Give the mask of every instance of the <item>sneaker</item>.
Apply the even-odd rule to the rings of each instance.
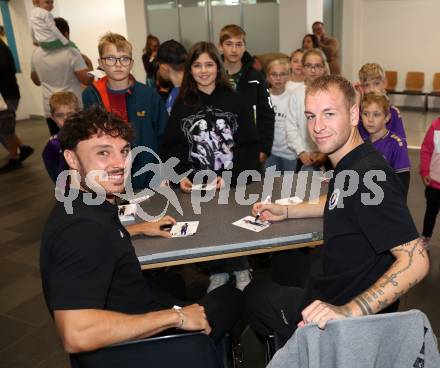
[[[210,283],[208,287],[207,292],[208,293],[217,288],[227,283],[229,279],[229,274],[227,273],[219,273],[215,274],[212,274],[210,277]]]
[[[23,162],[24,160],[34,153],[34,148],[30,147],[32,146],[22,145],[20,148],[19,161]]]
[[[17,159],[9,159],[9,160],[5,165],[0,168],[0,173],[6,173],[22,168],[22,166],[21,162]]]
[[[234,271],[234,273],[236,280],[236,288],[242,291],[243,291],[246,286],[251,282],[251,274],[249,269],[245,269],[245,270],[238,271]]]

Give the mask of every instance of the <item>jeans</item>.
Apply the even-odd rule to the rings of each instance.
[[[265,163],[265,168],[267,169],[268,167],[275,166],[276,170],[282,172],[283,175],[286,172],[294,172],[296,171],[297,163],[297,159],[288,159],[278,156],[271,154],[268,158]]]

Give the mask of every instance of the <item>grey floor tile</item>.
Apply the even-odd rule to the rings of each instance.
[[[13,227],[14,228],[24,230],[24,224],[29,221],[30,218],[34,218],[35,216],[34,214],[30,214],[28,209],[24,207],[21,207],[15,211],[3,214],[0,215],[1,227],[10,231],[14,231]]]
[[[30,269],[22,263],[10,260],[7,260],[3,257],[0,261],[0,291],[6,287],[26,276],[30,274]]]
[[[1,315],[0,316],[0,352],[5,350],[10,346],[16,343],[21,338],[35,329],[34,327],[26,323]]]
[[[0,227],[2,234],[0,245],[6,244],[11,241],[19,237],[20,235],[20,233],[18,232],[14,232],[9,230],[3,229],[0,225]]]
[[[0,244],[0,258],[6,257],[7,256],[12,253],[17,251],[17,247],[11,246],[13,245],[4,244]]]
[[[70,362],[67,354],[63,351],[57,351],[41,362],[34,367],[37,368],[69,368],[70,366]]]
[[[21,263],[35,268],[39,268],[39,259],[40,245],[40,241],[38,241],[33,243],[26,247],[21,248],[3,258],[6,260],[9,260]]]
[[[18,248],[24,248],[36,242],[40,242],[41,240],[41,236],[43,229],[43,227],[37,227],[37,228],[33,233],[32,231],[28,232],[24,232],[14,239],[8,242],[7,245]]]
[[[36,327],[38,327],[44,324],[49,320],[52,320],[48,310],[42,293],[41,293],[20,304],[16,307],[9,310],[6,315],[10,317],[27,323]]]
[[[0,314],[5,314],[14,308],[27,301],[34,297],[42,292],[41,281],[39,277],[28,275],[10,283],[10,284],[0,290]]]
[[[52,321],[50,321],[41,327],[36,329],[22,338],[14,344],[9,346],[0,353],[0,363],[5,367],[10,367],[31,368],[38,364],[53,354],[53,353],[61,350],[61,344]]]

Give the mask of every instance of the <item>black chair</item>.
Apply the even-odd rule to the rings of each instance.
[[[146,339],[132,341],[114,345],[91,352],[75,354],[71,355],[71,362],[72,368],[138,368],[145,367],[152,368],[156,367],[163,368],[188,367],[213,368],[226,368],[224,362],[230,358],[221,356],[224,351],[219,351],[211,338],[199,332],[193,333],[185,333],[173,335],[159,336]]]
[[[275,354],[281,347],[282,345],[279,338],[276,333],[272,333],[267,336],[265,341],[266,355],[266,364],[268,364],[271,360]]]

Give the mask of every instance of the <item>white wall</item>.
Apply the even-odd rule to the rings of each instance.
[[[60,16],[66,19],[69,23],[71,31],[70,37],[78,46],[81,52],[89,56],[96,68],[97,66],[98,52],[97,47],[99,38],[108,31],[119,33],[127,37],[133,45],[133,57],[135,61],[133,72],[136,79],[145,82],[145,74],[142,63],[141,56],[145,43],[147,31],[146,14],[143,0],[57,0],[53,12],[54,16]],[[34,47],[31,40],[28,19],[33,6],[31,0],[12,0],[9,2],[11,15],[22,72],[17,75],[22,96],[17,114],[18,119],[28,118],[30,114],[44,116],[40,88],[33,85],[30,79],[30,60]]]
[[[28,22],[28,15],[32,6],[31,1],[23,0],[10,0],[9,5],[11,19],[14,29],[14,33],[21,70],[16,76],[20,88],[21,96],[20,104],[17,113],[17,119],[21,119],[28,118],[30,114],[37,115],[44,115],[40,88],[35,86],[30,79],[30,61],[33,49]]]
[[[312,24],[317,21],[323,21],[324,5],[322,0],[308,0],[307,3],[307,33],[312,33]]]
[[[124,0],[61,0],[56,1],[58,9],[58,15],[64,18],[69,22],[70,28],[70,37],[77,45],[82,53],[88,56],[92,61],[95,68],[97,65],[98,53],[97,46],[100,37],[109,31],[122,34],[127,37],[127,27]]]
[[[377,62],[386,70],[395,70],[399,73],[397,90],[404,90],[405,78],[407,71],[425,71],[425,91],[432,91],[432,80],[434,72],[440,72],[440,29],[438,25],[438,16],[440,12],[440,0],[395,0],[391,1],[379,0],[351,0],[344,1],[343,28],[343,74],[353,80],[357,80],[357,71],[365,62]],[[393,96],[393,102],[398,105],[417,106],[422,106],[423,99],[419,97]],[[440,99],[435,99],[435,107],[440,106]]]
[[[147,33],[146,12],[144,2],[144,0],[125,0],[125,7],[126,35],[133,47],[133,53],[134,65],[132,72],[135,78],[141,82],[145,82],[146,76],[142,62],[142,51],[145,46]]]
[[[316,21],[322,21],[323,17],[323,0],[280,0],[279,5],[279,45],[280,51],[289,54],[294,50],[302,46],[302,40],[305,34],[310,33],[312,24]]]

